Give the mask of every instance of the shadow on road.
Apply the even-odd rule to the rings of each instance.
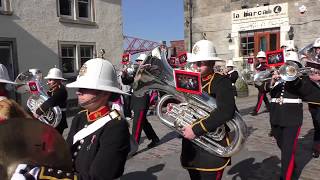
[[[261,162],[255,162],[255,158],[249,158],[239,162],[239,163],[235,164],[232,168],[228,170],[227,174],[233,176],[231,180],[264,180],[279,179],[280,167],[280,161],[278,157],[276,156],[272,156],[265,159]]]
[[[145,171],[139,171],[131,172],[122,176],[120,179],[121,180],[142,180],[140,179],[147,180],[157,180],[157,176],[153,174],[162,171],[165,165],[163,164],[159,164],[151,167],[150,167]]]
[[[167,142],[173,139],[178,137],[180,135],[174,131],[172,131],[168,133],[160,139],[160,143],[156,145],[158,146]],[[148,151],[150,148],[146,147],[136,152],[135,155]]]
[[[314,133],[313,129],[312,128],[311,130],[309,130],[307,134],[306,134],[300,138],[299,138],[297,147],[296,158],[296,163],[297,167],[296,168],[298,177],[300,177],[301,173],[304,168],[309,162],[313,157],[312,156],[313,135]]]

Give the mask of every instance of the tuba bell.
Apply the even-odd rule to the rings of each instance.
[[[20,118],[10,119],[0,123],[0,180],[10,180],[15,170],[19,164],[25,164],[39,166],[44,166],[65,171],[72,171],[72,158],[67,143],[59,133],[53,128],[33,119]]]
[[[143,96],[149,89],[158,90],[167,94],[162,96],[157,106],[157,115],[162,123],[182,135],[181,128],[185,126],[190,125],[195,121],[201,118],[205,118],[207,116],[217,107],[215,99],[203,92],[201,95],[189,94],[176,91],[173,74],[173,70],[166,60],[166,55],[163,55],[160,49],[156,48],[152,52],[143,62],[139,68],[133,84],[133,93],[137,96]],[[238,152],[245,143],[247,136],[247,127],[245,123],[238,112],[235,112],[233,119],[230,119],[226,124],[218,128],[214,132],[210,132],[202,136],[195,138],[192,142],[196,144],[208,152],[221,157],[229,157]],[[228,134],[230,141],[229,145],[223,146],[218,143],[220,141]]]
[[[40,70],[36,69],[31,69],[27,71],[19,74],[16,79],[15,82],[18,84],[16,89],[18,93],[24,94],[25,93],[29,93],[30,95],[26,103],[29,110],[33,113],[37,112],[36,111],[49,97],[44,89],[45,89],[45,87],[42,82],[42,74]],[[60,108],[59,106],[55,106],[55,107],[50,108],[45,114],[40,116],[38,119],[43,122],[53,127],[57,127],[60,122],[62,117],[62,113]]]

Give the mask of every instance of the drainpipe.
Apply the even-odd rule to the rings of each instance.
[[[189,49],[191,53],[192,50],[192,23],[193,9],[192,0],[189,0]]]

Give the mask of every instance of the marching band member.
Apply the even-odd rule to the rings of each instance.
[[[258,90],[258,97],[256,105],[254,109],[251,113],[252,116],[256,116],[258,113],[260,109],[263,100],[264,101],[267,111],[269,111],[270,107],[270,103],[267,96],[267,82],[263,82],[262,84],[255,84],[255,86]],[[264,51],[259,51],[256,57],[258,59],[258,63],[257,63],[255,68],[257,72],[264,71],[268,68],[266,64],[266,55]]]
[[[147,137],[147,138],[152,141],[148,144],[148,148],[151,148],[157,145],[160,141],[152,126],[146,117],[147,116],[147,112],[149,108],[150,97],[148,93],[147,93],[142,97],[138,97],[134,95],[131,96],[131,106],[133,110],[134,113],[132,130],[132,134],[137,144],[135,145],[139,145],[142,130],[144,131]],[[132,84],[134,80],[134,76],[128,76],[128,75],[124,70],[123,73],[121,77],[122,79],[123,84]],[[136,61],[139,65],[147,58],[147,54],[140,54]],[[132,152],[133,154],[136,152]]]
[[[315,56],[315,58],[319,64],[320,60],[320,38],[317,38],[313,44],[313,48]]]
[[[60,122],[56,128],[60,134],[63,134],[64,129],[68,127],[66,119],[66,106],[68,95],[67,91],[65,87],[62,83],[62,80],[67,80],[62,77],[62,73],[60,69],[56,68],[51,68],[53,69],[50,69],[47,75],[44,79],[47,79],[47,85],[49,86],[49,90],[47,93],[49,97],[36,111],[37,112],[33,115],[37,118],[43,114],[49,110],[47,109],[57,106],[59,106],[62,112],[62,117]]]
[[[10,118],[21,117],[31,118],[31,116],[18,104],[13,100],[9,98],[8,99],[7,92],[6,87],[4,87],[8,84],[16,84],[16,83],[10,80],[7,69],[6,68],[3,64],[0,64],[0,122],[2,121]]]
[[[232,119],[235,111],[235,102],[232,85],[230,81],[226,76],[219,73],[215,73],[213,69],[216,61],[222,60],[216,56],[216,53],[212,42],[207,40],[199,40],[194,46],[192,50],[192,58],[187,61],[195,64],[196,68],[199,69],[202,77],[202,86],[203,90],[216,99],[217,104],[217,108],[211,113],[209,117],[199,120],[192,125],[187,126],[183,128],[183,135],[181,159],[182,166],[187,169],[192,180],[217,179],[221,179],[223,174],[224,169],[230,162],[230,158],[219,157],[211,154],[189,141],[196,137],[215,130],[215,129],[224,124],[228,120]],[[227,144],[227,138],[226,137],[218,143],[225,145]]]
[[[320,101],[320,93],[319,89],[315,87],[307,76],[299,77],[291,81],[278,80],[281,76],[275,71],[272,77],[270,94],[272,99],[271,100],[270,123],[271,121],[272,135],[276,138],[277,144],[281,151],[281,179],[290,180],[295,177],[295,155],[298,137],[300,132],[300,128],[302,124],[303,120],[303,107],[302,100],[307,101],[310,103],[318,104]],[[299,67],[303,67],[302,66],[299,61],[297,53],[293,51],[289,51],[285,53],[285,62],[292,62],[296,63]]]
[[[320,107],[319,105],[308,103],[309,111],[311,114],[312,119],[314,127],[314,131],[312,153],[313,157],[318,158],[320,154]],[[315,59],[317,59],[317,56],[320,57],[320,38],[318,38],[314,41],[313,45],[313,49],[315,56],[314,60]],[[319,73],[311,73],[309,76],[309,77],[314,83],[313,82],[314,86],[319,88],[320,77]],[[300,58],[303,61],[305,57],[307,60],[307,57],[303,55],[304,56]]]
[[[106,60],[98,58],[87,61],[81,68],[76,81],[67,85],[68,88],[78,88],[77,93],[79,105],[86,110],[80,112],[74,117],[67,140],[71,147],[74,158],[74,166],[75,170],[78,174],[80,180],[89,180],[94,179],[109,180],[117,178],[122,175],[127,156],[130,148],[128,124],[115,109],[111,111],[108,103],[119,97],[120,94],[126,94],[118,88],[116,72],[112,64]]]
[[[234,65],[232,60],[228,60],[226,64],[226,72],[227,78],[228,76],[232,84],[234,95],[236,98],[237,94],[237,90],[235,84],[239,76],[238,72],[234,69],[235,65]]]
[[[71,148],[71,152],[73,156],[74,172],[62,172],[58,170],[46,167],[41,175],[38,168],[43,169],[43,167],[27,168],[29,167],[21,163],[18,167],[14,176],[18,177],[22,173],[29,176],[31,175],[35,180],[50,179],[77,180],[112,180],[120,177],[123,173],[125,164],[130,147],[128,124],[120,115],[116,110],[111,110],[110,103],[113,99],[118,98],[119,94],[124,94],[124,92],[118,88],[117,78],[115,69],[111,63],[103,59],[97,58],[86,61],[83,65],[75,82],[66,85],[69,88],[77,88],[78,103],[84,110],[79,112],[74,118],[68,136],[67,141]],[[17,180],[19,179],[10,179]]]

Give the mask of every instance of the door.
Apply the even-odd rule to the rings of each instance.
[[[274,30],[255,32],[254,37],[255,41],[254,45],[255,44],[254,52],[255,56],[256,56],[258,52],[262,50],[263,51],[265,52],[270,51],[274,51],[280,49],[280,34],[279,30],[276,29]]]

